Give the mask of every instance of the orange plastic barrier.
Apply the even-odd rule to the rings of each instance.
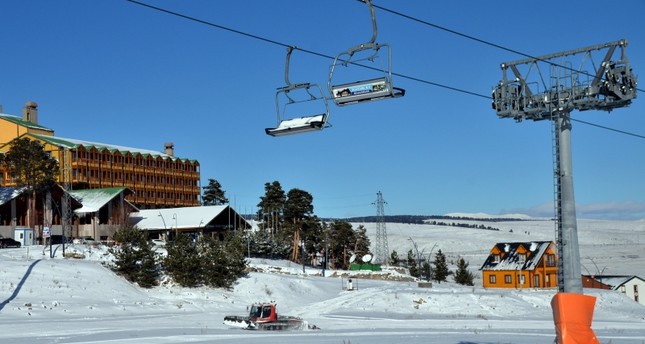
[[[598,344],[600,343],[591,327],[596,298],[595,297],[581,294],[565,293],[559,292],[553,298],[551,303],[556,332],[556,340],[558,344]]]

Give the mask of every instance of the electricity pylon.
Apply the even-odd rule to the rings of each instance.
[[[384,204],[387,203],[383,200],[382,193],[379,191],[377,194],[377,200],[372,204],[375,204],[377,208],[377,222],[376,237],[375,250],[374,252],[376,259],[373,260],[374,263],[382,263],[387,265],[389,261],[389,251],[387,234],[384,216]]]

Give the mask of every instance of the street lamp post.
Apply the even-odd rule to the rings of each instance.
[[[173,213],[173,217],[172,217],[175,223],[175,234],[177,234],[178,230],[178,223],[177,214],[175,213]]]
[[[169,233],[168,232],[168,231],[165,220],[161,212],[159,210],[159,212],[158,216],[161,217],[164,227],[166,235],[166,237],[167,237]]]

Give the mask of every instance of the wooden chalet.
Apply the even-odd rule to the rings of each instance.
[[[555,244],[551,241],[535,241],[528,242],[497,243],[490,251],[489,255],[480,269],[482,271],[483,285],[486,288],[552,288],[557,287],[557,252]]]

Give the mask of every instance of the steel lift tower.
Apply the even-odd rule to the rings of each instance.
[[[602,110],[607,111],[628,106],[637,95],[637,81],[626,55],[627,40],[621,40],[599,45],[501,64],[502,79],[493,91],[492,107],[500,118],[512,118],[519,122],[525,119],[537,121],[549,119],[552,123],[554,164],[554,188],[556,228],[556,240],[558,251],[558,284],[559,292],[552,301],[557,343],[598,343],[591,327],[595,297],[582,295],[581,272],[573,184],[571,146],[571,124],[570,113],[574,110]],[[620,50],[620,59],[612,59],[616,50]],[[568,60],[578,58],[576,66]],[[580,323],[589,325],[580,329]]]
[[[377,258],[372,261],[378,263],[383,263],[387,265],[389,261],[389,251],[387,234],[384,216],[384,204],[387,204],[383,199],[382,193],[379,191],[377,194],[377,200],[372,204],[375,204],[377,208],[377,222],[376,239],[374,256]]]

